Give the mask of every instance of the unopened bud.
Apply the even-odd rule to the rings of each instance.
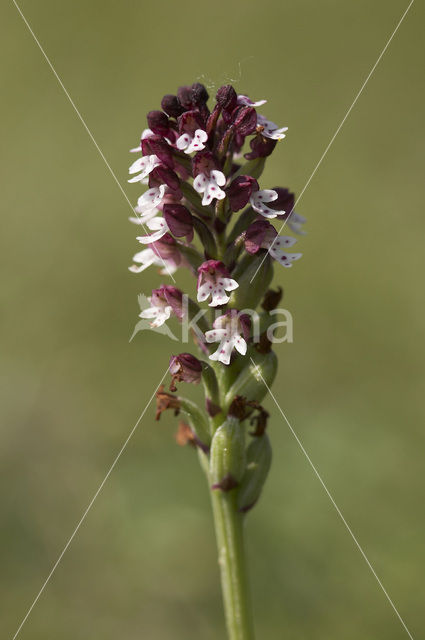
[[[167,115],[163,111],[157,110],[153,110],[155,111],[150,111],[147,115],[148,126],[154,133],[162,136],[166,136],[169,130],[169,121]]]
[[[237,497],[237,504],[239,511],[245,512],[251,509],[259,499],[261,493],[271,465],[272,453],[269,437],[265,434],[260,437],[254,438],[249,445],[246,452],[246,469],[239,486]]]
[[[242,106],[239,110],[234,121],[234,125],[239,135],[244,137],[254,132],[256,128],[257,124],[257,114],[255,109],[251,107],[247,106]]]
[[[235,487],[242,477],[245,469],[245,446],[244,429],[236,418],[228,417],[224,423],[217,429],[212,439],[211,448],[210,469],[210,473],[213,489],[229,490]]]
[[[189,353],[181,353],[170,358],[169,370],[172,376],[172,382],[170,386],[170,391],[176,391],[176,382],[183,382],[197,384],[201,381],[202,369],[202,364],[196,357]]]
[[[194,234],[193,227],[193,217],[187,208],[180,204],[175,203],[173,204],[165,204],[163,207],[163,216],[172,234],[177,237],[186,237],[187,242],[191,242]]]
[[[230,85],[224,85],[218,89],[216,96],[216,100],[221,109],[230,112],[237,106],[237,95],[235,89]]]
[[[184,109],[175,95],[168,94],[163,97],[161,102],[161,106],[165,113],[170,117],[177,118],[183,113]]]

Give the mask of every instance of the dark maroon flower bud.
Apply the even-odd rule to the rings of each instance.
[[[174,165],[172,154],[172,149],[162,136],[156,134],[145,138],[141,142],[143,156],[156,154],[163,164],[172,169]]]
[[[162,136],[166,136],[168,132],[169,128],[169,120],[167,116],[163,111],[156,110],[154,111],[150,111],[147,115],[147,119],[148,127],[156,134]]]
[[[176,119],[183,113],[184,109],[178,100],[177,96],[170,94],[166,94],[163,98],[161,102],[161,106],[163,110],[168,116]]]
[[[149,175],[149,188],[157,187],[165,183],[173,192],[179,191],[180,187],[180,181],[177,175],[173,170],[163,166],[159,165],[152,170]],[[180,198],[183,196],[180,192]]]
[[[207,151],[201,151],[196,153],[192,160],[192,167],[193,177],[195,178],[197,175],[202,174],[209,176],[211,171],[220,168],[214,156],[211,152]]]
[[[183,113],[178,119],[179,134],[187,133],[192,136],[197,129],[204,129],[204,123],[198,111],[192,110]]]
[[[257,115],[256,111],[253,107],[243,106],[238,109],[234,119],[234,126],[237,132],[241,136],[246,136],[252,134],[256,130],[257,124]]]
[[[271,289],[267,290],[262,302],[261,307],[266,311],[270,311],[276,309],[282,298],[283,294],[283,290],[280,286],[275,290]]]
[[[248,175],[243,175],[237,177],[230,185],[226,192],[229,199],[230,207],[233,212],[237,212],[247,205],[253,192],[259,190],[258,182],[252,177]]]
[[[237,95],[235,89],[230,85],[224,85],[217,90],[216,99],[217,103],[221,109],[229,113],[235,109],[237,105]]]
[[[172,234],[177,237],[186,237],[187,242],[191,242],[194,234],[193,225],[193,217],[187,208],[180,204],[165,204],[163,207],[163,216]]]
[[[180,103],[185,110],[188,110],[192,108],[192,86],[183,86],[178,88],[177,95],[178,99]]]
[[[199,108],[205,105],[209,99],[209,95],[205,86],[200,83],[193,83],[191,90],[191,101],[193,105]]]
[[[258,134],[250,141],[251,153],[245,154],[245,158],[249,160],[255,159],[261,157],[266,157],[270,155],[273,151],[278,141],[268,138],[266,138],[260,134]]]
[[[295,194],[286,188],[277,187],[273,190],[278,194],[278,198],[272,202],[268,203],[269,207],[277,211],[284,211],[285,213],[277,217],[282,219],[286,219],[294,209],[295,201]]]
[[[183,353],[170,358],[169,370],[172,376],[172,381],[170,387],[170,391],[177,391],[175,382],[183,382],[197,384],[201,381],[202,369],[202,364],[196,357],[188,353]]]
[[[271,241],[277,236],[277,232],[273,225],[265,220],[257,220],[247,228],[245,235],[245,247],[247,252],[251,254],[257,253],[262,247],[263,243],[269,240]]]

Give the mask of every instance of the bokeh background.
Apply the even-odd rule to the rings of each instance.
[[[138,312],[137,295],[162,282],[154,269],[138,277],[126,271],[136,247],[135,228],[127,223],[128,205],[12,3],[2,3],[1,74],[2,276],[1,537],[2,637],[11,638],[163,374],[175,345],[160,335],[142,333],[128,343]],[[299,204],[298,211],[308,218],[308,235],[298,243],[305,256],[290,270],[277,269],[276,282],[286,287],[285,304],[295,318],[295,344],[279,346],[280,372],[274,389],[278,399],[415,638],[423,635],[424,563],[424,361],[423,68],[423,5],[416,1]],[[291,130],[270,161],[261,184],[289,186],[299,194],[406,7],[408,0],[352,1],[173,2],[21,1],[22,9],[132,203],[141,189],[127,183],[128,149],[137,143],[147,111],[158,106],[162,95],[198,79],[215,88],[232,79],[239,92],[270,100],[262,112]],[[95,639],[218,640],[224,633],[213,532],[206,486],[193,451],[176,447],[172,416],[155,423],[151,406],[22,630],[21,639]],[[274,462],[267,489],[248,522],[248,550],[258,639],[401,639],[407,636],[283,420],[269,401]]]

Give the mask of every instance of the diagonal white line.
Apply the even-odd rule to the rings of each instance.
[[[12,640],[16,639],[22,628],[45,589],[67,550],[81,526],[98,496],[128,444],[145,414],[156,393],[157,388],[161,385],[168,372],[168,366],[167,369],[159,382],[134,426],[133,427],[104,478],[92,498],[78,523],[48,575],[37,595],[33,601],[26,614],[14,635]]]
[[[278,232],[278,236],[282,232],[290,216],[301,199],[329,150],[363,91],[394,37],[411,7],[414,1],[415,0],[411,0],[381,52],[366,78],[348,110],[336,130],[307,181],[296,200],[292,209]],[[266,253],[252,278],[250,282],[251,283],[262,266],[268,254]],[[274,245],[277,235],[271,243],[270,248]]]
[[[259,368],[251,357],[251,361],[257,371],[259,376],[264,384],[295,439],[314,472],[343,523],[361,554],[379,585],[410,639],[414,640],[409,630],[377,574],[353,532],[331,494],[317,469],[283,411],[263,377]]]
[[[54,75],[69,101],[78,117],[93,143],[117,185],[131,209],[133,216],[134,214],[140,219],[138,214],[134,209],[122,186],[90,130],[59,76],[50,60],[36,36],[31,27],[17,3],[16,0],[12,0],[12,1],[33,38]],[[161,256],[158,254],[163,263],[165,269],[175,283],[176,282],[167,265]],[[143,230],[147,233],[146,227],[142,224]]]

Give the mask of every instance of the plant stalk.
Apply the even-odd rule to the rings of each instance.
[[[226,622],[229,640],[254,640],[254,635],[252,615],[249,599],[249,595],[243,538],[243,514],[237,511],[236,502],[236,491],[232,490],[227,492],[219,490],[212,490],[212,504],[218,551],[218,558]]]

